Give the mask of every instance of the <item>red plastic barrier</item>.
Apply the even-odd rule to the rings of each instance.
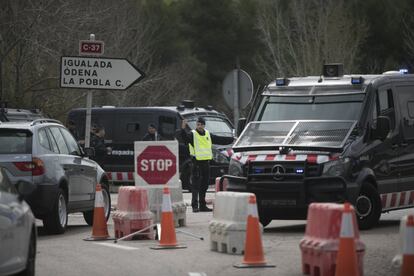
[[[336,260],[338,249],[341,224],[342,212],[344,208],[343,204],[327,203],[313,203],[309,206],[305,236],[300,243],[300,247],[302,255],[302,268],[303,274],[309,274],[313,276],[334,276]],[[363,275],[363,258],[365,251],[365,246],[360,239],[359,232],[354,210],[352,207],[353,217],[353,224],[360,275]]]
[[[221,191],[225,191],[227,190],[228,180],[227,178],[224,178],[222,182],[222,185],[220,185],[220,181],[221,177],[217,177],[215,181],[215,191],[217,192]]]
[[[143,188],[128,186],[124,187],[121,187],[118,192],[118,199],[117,206],[118,210],[114,212],[112,216],[114,221],[115,237],[120,238],[145,228],[153,224],[153,215],[149,209],[147,191]],[[155,239],[155,233],[152,227],[141,234],[134,237],[136,238]]]

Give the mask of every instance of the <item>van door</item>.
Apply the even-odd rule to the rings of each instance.
[[[389,118],[390,122],[390,133],[386,139],[381,142],[378,140],[373,141],[373,143],[379,143],[373,148],[372,155],[372,167],[375,173],[377,180],[379,194],[385,194],[392,193],[400,189],[399,182],[399,171],[398,167],[399,145],[401,142],[401,138],[399,134],[399,127],[396,123],[397,121],[395,105],[395,94],[390,85],[379,87],[376,92],[375,107],[373,114],[373,124],[375,125],[376,118],[379,116],[384,116]],[[387,206],[386,202],[382,201],[383,208]]]
[[[398,144],[399,148],[399,156],[398,163],[400,174],[401,187],[397,190],[401,193],[396,194],[396,207],[412,206],[414,203],[414,84],[397,84],[395,87],[400,115],[400,130],[402,138],[400,143]]]
[[[111,151],[104,168],[108,172],[112,172],[112,181],[133,181],[132,173],[129,174],[125,172],[132,172],[134,169],[134,141],[141,141],[146,132],[148,124],[153,123],[153,116],[149,113],[128,111],[124,113],[119,112],[116,117],[113,132],[112,150]]]

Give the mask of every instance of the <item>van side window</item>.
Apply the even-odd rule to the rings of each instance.
[[[140,124],[138,123],[127,123],[127,132],[129,133],[133,133],[138,132],[140,128]]]
[[[394,104],[393,93],[392,89],[388,88],[384,89],[385,88],[379,88],[377,92],[377,115],[380,116],[385,116],[389,118],[390,120],[391,125],[390,126],[391,130],[395,129],[395,113]]]
[[[175,135],[176,127],[176,118],[172,117],[164,116],[160,116],[159,119],[159,130],[158,130],[162,138],[168,140],[173,140]]]
[[[406,85],[407,86],[397,86],[396,88],[398,95],[398,100],[400,109],[401,117],[401,121],[402,133],[405,140],[414,140],[414,86],[410,86]]]

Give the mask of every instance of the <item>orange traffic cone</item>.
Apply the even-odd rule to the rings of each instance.
[[[410,276],[414,275],[414,216],[410,214],[407,218],[406,231],[403,248],[402,266],[401,271],[401,276]]]
[[[111,240],[114,238],[110,238],[108,233],[106,219],[105,214],[103,197],[102,192],[102,188],[100,184],[97,184],[96,187],[95,202],[93,220],[93,225],[92,236],[88,238],[84,239],[84,240],[88,241],[107,240]]]
[[[337,255],[336,264],[335,276],[359,276],[359,269],[357,259],[356,249],[355,242],[355,237],[353,225],[353,217],[354,213],[352,212],[351,207],[349,203],[344,203],[344,210],[342,214],[342,218],[341,225],[339,246]]]
[[[151,247],[151,249],[175,249],[186,248],[186,246],[177,244],[173,213],[171,201],[170,192],[168,187],[164,187],[163,192],[162,206],[161,223],[161,238],[158,246]]]
[[[270,265],[266,263],[264,256],[259,221],[255,195],[251,195],[249,198],[248,209],[247,223],[245,245],[243,263],[234,265],[234,267],[240,268],[263,267],[275,267],[275,265]]]

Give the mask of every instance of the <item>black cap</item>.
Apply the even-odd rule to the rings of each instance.
[[[155,124],[151,123],[149,125],[148,123],[148,128],[156,128]]]
[[[206,123],[205,119],[202,117],[198,117],[197,122],[202,124],[205,125]]]

